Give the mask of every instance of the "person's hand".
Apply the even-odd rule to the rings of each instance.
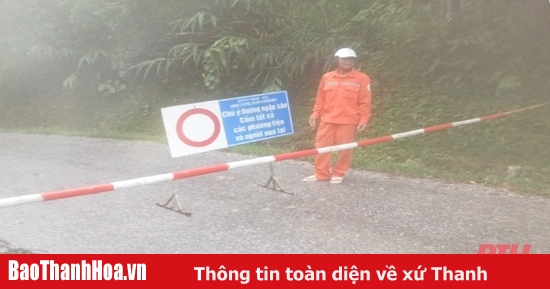
[[[357,126],[356,130],[357,128],[357,131],[361,131],[365,129],[367,126],[367,124],[365,123],[361,123]]]
[[[312,117],[310,117],[309,120],[309,124],[312,126],[316,126],[317,124],[317,119]]]

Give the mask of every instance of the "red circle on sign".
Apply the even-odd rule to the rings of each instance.
[[[203,147],[208,145],[214,142],[218,137],[220,133],[221,127],[218,117],[211,111],[201,108],[195,108],[185,112],[185,113],[181,115],[177,122],[176,126],[176,131],[179,138],[182,142],[190,146],[195,147]],[[187,118],[196,114],[202,114],[208,117],[213,121],[214,125],[214,130],[211,136],[207,139],[203,141],[198,142],[190,139],[186,137],[183,131],[183,124]]]

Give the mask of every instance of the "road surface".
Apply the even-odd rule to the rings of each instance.
[[[550,253],[550,197],[512,193],[502,189],[469,184],[453,184],[431,179],[413,179],[363,171],[351,171],[342,184],[332,185],[327,182],[305,183],[300,179],[312,173],[312,164],[298,160],[274,163],[276,175],[285,189],[294,195],[276,192],[257,186],[269,178],[269,165],[251,166],[203,176],[136,187],[98,194],[0,209],[0,252],[26,250],[36,253],[476,253],[481,243],[497,243],[532,244],[531,253]],[[247,159],[254,157],[218,151],[172,160],[167,144],[143,141],[127,141],[43,135],[2,133],[0,137],[0,198],[10,197],[112,182]],[[190,218],[155,205],[166,201],[176,192],[184,209],[192,214]]]

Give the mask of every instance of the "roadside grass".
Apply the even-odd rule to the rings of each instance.
[[[353,168],[419,178],[435,178],[458,183],[473,183],[505,188],[520,192],[550,195],[550,106],[523,113],[514,114],[501,119],[470,125],[360,148],[354,150]],[[224,92],[213,92],[190,88],[184,90],[176,88],[160,90],[156,87],[148,87],[118,95],[100,96],[88,96],[65,93],[39,96],[25,100],[0,96],[0,131],[7,132],[51,134],[133,140],[145,140],[167,143],[160,113],[161,107],[204,101],[219,98]],[[544,98],[504,98],[497,101],[487,101],[484,95],[459,96],[439,94],[413,88],[399,90],[375,92],[372,118],[367,130],[356,135],[358,140],[378,137],[445,123],[464,120],[544,102]],[[296,98],[291,106],[295,133],[290,136],[269,140],[269,149],[265,141],[232,147],[225,151],[255,156],[264,156],[314,148],[315,128],[309,127],[307,122],[313,103],[313,98]],[[307,157],[300,160],[312,162],[314,157]]]
[[[10,128],[8,129],[0,128],[0,132],[5,133],[37,134],[50,135],[56,135],[74,137],[102,138],[120,140],[142,140],[156,142],[161,142],[165,141],[165,136],[161,135],[155,135],[138,132],[99,131],[95,130],[66,130],[65,128],[53,127],[25,127],[23,128]]]

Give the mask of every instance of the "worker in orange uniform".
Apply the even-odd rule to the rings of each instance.
[[[313,112],[309,120],[311,126],[319,125],[315,140],[315,147],[318,148],[354,142],[355,132],[366,129],[371,113],[371,99],[370,80],[369,76],[354,69],[357,57],[355,51],[349,48],[342,48],[335,53],[338,63],[337,69],[323,75],[318,90]],[[315,160],[315,174],[302,179],[308,182],[330,180],[330,183],[337,184],[343,182],[343,177],[351,165],[352,150],[338,151],[338,158],[334,167],[330,170],[331,153],[317,154]]]

